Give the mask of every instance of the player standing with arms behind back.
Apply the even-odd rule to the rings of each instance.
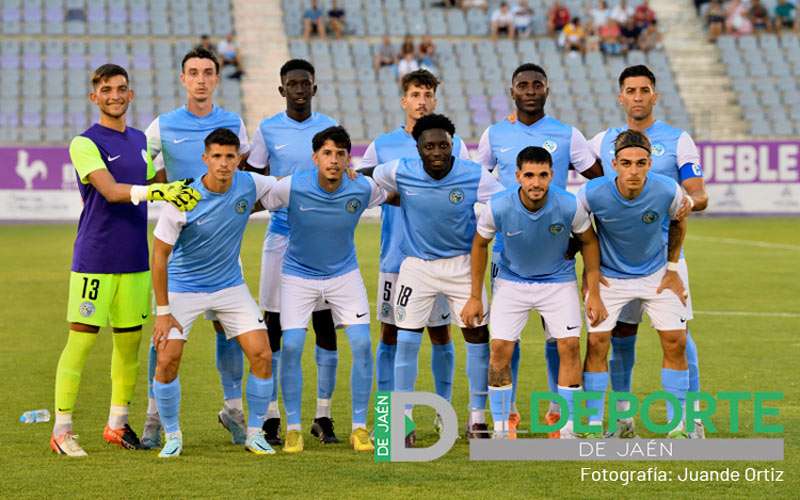
[[[55,385],[55,423],[50,443],[53,452],[75,457],[86,455],[72,430],[72,417],[83,369],[100,328],[110,324],[114,330],[111,366],[112,391],[109,418],[102,436],[107,442],[134,450],[141,446],[138,437],[128,424],[128,406],[133,395],[138,372],[138,353],[142,325],[148,316],[150,297],[147,224],[147,206],[142,201],[167,200],[181,210],[191,210],[201,196],[184,181],[146,186],[155,176],[144,133],[126,126],[126,111],[134,96],[125,68],[108,63],[96,69],[92,75],[90,99],[99,109],[99,122],[72,140],[69,150],[72,163],[76,170],[83,207],[79,221],[70,278],[67,320],[70,324],[69,336],[58,362]]]

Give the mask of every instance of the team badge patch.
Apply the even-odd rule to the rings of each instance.
[[[543,142],[542,147],[546,150],[551,154],[552,154],[556,151],[558,147],[557,143],[553,141],[548,139]]]
[[[404,320],[406,315],[404,306],[398,306],[396,309],[396,314],[395,314],[397,322],[398,321],[402,321]]]
[[[643,214],[642,219],[642,221],[647,224],[650,224],[656,221],[659,217],[658,213],[652,210],[648,210]]]
[[[655,143],[653,144],[652,145],[652,155],[658,157],[663,156],[665,152],[665,148],[663,144],[659,143]]]
[[[457,188],[452,190],[451,190],[449,194],[449,201],[453,204],[458,204],[462,202],[464,198],[464,194],[462,190]]]
[[[381,317],[385,318],[390,316],[392,311],[392,306],[388,303],[384,302],[381,306]]]
[[[352,198],[346,203],[346,207],[345,207],[347,212],[352,214],[359,210],[361,206],[361,202],[360,200],[356,198]]]
[[[554,235],[556,235],[560,233],[564,230],[564,225],[559,223],[556,223],[549,226],[549,232]]]
[[[235,211],[239,214],[244,214],[247,208],[247,203],[246,199],[242,198],[237,201],[235,205]]]
[[[92,316],[95,312],[95,308],[94,304],[88,301],[83,301],[79,306],[79,311],[80,315],[87,318]]]

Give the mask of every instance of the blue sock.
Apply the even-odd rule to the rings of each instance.
[[[224,400],[242,398],[242,381],[244,370],[243,353],[237,339],[228,340],[224,332],[216,331],[216,366],[220,375],[220,379],[223,390]]]
[[[509,386],[495,387],[489,386],[488,389],[490,407],[493,421],[495,425],[495,430],[499,430],[497,424],[508,422],[511,406],[511,400],[512,386],[508,385]],[[506,425],[504,425],[502,430],[508,430]]]
[[[609,363],[609,367],[612,390],[616,392],[630,392],[632,379],[632,371],[635,361],[635,346],[638,335],[624,337],[611,337],[612,353]]]
[[[441,345],[432,344],[431,367],[434,379],[436,393],[450,402],[452,395],[452,389],[455,367],[455,351],[452,339],[449,343]]]
[[[405,330],[398,330],[394,372],[395,385],[394,390],[404,392],[410,392],[414,390],[416,380],[418,371],[418,356],[422,337],[421,332],[416,332]]]
[[[157,354],[151,338],[149,347],[148,366],[148,397],[155,400],[155,395],[153,385],[156,370],[157,360]]]
[[[683,408],[685,405],[686,394],[689,387],[689,370],[677,370],[662,368],[662,386],[665,391],[673,395],[680,401],[681,406],[680,411],[683,416]],[[674,416],[677,409],[670,404],[666,405],[667,420],[671,421]],[[684,419],[682,415],[681,421]]]
[[[572,388],[568,387],[558,386],[557,390],[559,395],[564,398],[567,402],[567,409],[566,407],[568,421],[573,421],[574,411],[574,403],[573,397],[575,392],[580,389]]]
[[[167,433],[176,432],[180,430],[179,419],[181,392],[180,379],[176,377],[172,382],[166,383],[161,383],[155,380],[153,382],[153,389],[162,425]]]
[[[246,392],[248,415],[248,421],[247,426],[250,428],[261,428],[265,419],[270,397],[273,391],[273,378],[271,377],[264,379],[256,377],[254,374],[250,373],[247,381]]]
[[[546,341],[545,346],[545,355],[547,371],[547,378],[549,391],[556,394],[558,390],[558,379],[560,364],[560,360],[558,352],[557,341]]]
[[[687,328],[686,347],[686,356],[688,364],[689,376],[689,392],[696,392],[700,390],[699,369],[697,347],[688,329]]]
[[[317,367],[317,377],[318,399],[331,399],[336,383],[336,374],[338,363],[338,350],[328,350],[319,346],[315,346],[315,356]]]
[[[396,344],[386,344],[380,340],[376,352],[376,367],[377,387],[379,391],[390,391],[394,390],[394,369],[396,350]]]
[[[601,399],[586,400],[586,409],[595,409],[590,419],[590,423],[594,425],[602,423],[604,415],[605,395],[609,382],[609,372],[584,372],[583,376],[584,384],[584,391],[589,392],[598,392],[602,394]]]
[[[288,425],[300,425],[301,421],[302,391],[302,369],[301,362],[306,333],[306,328],[283,330],[280,383],[283,396],[286,415]]]
[[[482,410],[486,408],[488,385],[489,343],[472,343],[466,342],[467,357],[466,368],[468,378],[470,395],[470,410]]]
[[[352,424],[366,427],[367,415],[372,386],[373,368],[369,324],[350,325],[345,328],[350,344],[352,356],[351,379],[352,414]]]
[[[516,403],[517,390],[518,386],[518,377],[521,354],[521,349],[520,342],[516,342],[515,345],[510,364],[512,379],[512,384],[511,403],[514,407]]]
[[[271,403],[277,401],[278,394],[279,378],[280,366],[281,352],[280,350],[272,353],[272,370],[273,388],[270,400]]]

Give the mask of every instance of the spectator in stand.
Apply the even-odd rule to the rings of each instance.
[[[548,12],[548,32],[552,35],[558,34],[570,21],[571,17],[569,9],[557,0],[556,0]]]
[[[415,55],[412,51],[411,53],[406,53],[401,59],[398,64],[398,82],[402,80],[403,76],[413,71],[420,69],[418,61],[415,59]]]
[[[634,14],[634,18],[637,26],[643,30],[646,29],[649,24],[653,22],[656,18],[655,12],[651,9],[647,0],[645,0],[635,8]]]
[[[200,37],[200,41],[198,45],[195,46],[195,48],[202,48],[216,54],[216,48],[214,47],[208,34],[202,34]]]
[[[418,51],[418,59],[420,64],[423,68],[435,73],[435,69],[437,65],[436,52],[436,48],[431,36],[426,34],[422,39]]]
[[[314,32],[323,40],[326,36],[326,30],[324,20],[324,13],[323,9],[319,7],[317,0],[311,0],[311,7],[306,10],[303,15],[304,31],[303,36],[307,41]]]
[[[611,11],[610,16],[620,25],[624,24],[628,19],[634,15],[634,8],[627,5],[627,0],[621,0]]]
[[[795,22],[795,5],[786,0],[779,0],[774,10],[775,16],[775,27],[776,31],[783,29],[793,29]]]
[[[720,0],[712,0],[706,12],[706,25],[708,29],[708,40],[713,43],[716,42],[717,38],[724,33],[725,25],[725,13]]]
[[[221,59],[222,66],[231,65],[237,70],[229,76],[229,78],[236,79],[240,79],[244,72],[242,71],[238,54],[238,48],[234,40],[233,33],[229,33],[224,40],[220,41],[217,47],[217,51]]]
[[[747,15],[747,8],[741,0],[731,0],[726,7],[726,31],[731,34],[736,35],[746,35],[752,33],[752,24]]]
[[[331,8],[328,12],[329,27],[337,39],[341,38],[345,30],[346,25],[345,10],[338,7],[337,0],[332,0]]]
[[[634,50],[638,48],[638,41],[640,36],[644,30],[638,25],[633,17],[630,17],[625,23],[620,26],[620,40],[624,51]]]
[[[560,38],[560,45],[570,54],[580,54],[584,51],[585,33],[584,29],[581,23],[580,18],[574,17],[563,29]]]
[[[661,34],[658,30],[657,24],[657,20],[653,20],[644,31],[638,36],[638,49],[645,52],[648,52],[652,50],[660,50],[663,46],[663,39]]]
[[[760,0],[751,0],[751,5],[748,11],[748,17],[753,27],[753,30],[757,32],[765,32],[770,31],[770,19],[768,9],[761,4]]]
[[[513,8],[515,30],[517,37],[526,37],[530,35],[531,25],[534,13],[532,9],[531,9],[527,0],[520,0],[514,10]]]
[[[694,3],[696,10],[698,16],[702,16],[704,8],[707,12],[707,7],[703,7],[706,5],[704,4],[709,4],[709,3],[714,0],[694,0],[693,4]]]
[[[375,55],[374,62],[374,66],[376,71],[385,66],[394,66],[397,62],[397,54],[388,35],[384,35],[382,44]]]
[[[607,19],[611,14],[611,10],[609,9],[606,1],[600,0],[595,8],[592,9],[590,13],[591,15],[591,21],[593,26],[601,26],[605,24]]]
[[[597,28],[589,21],[586,26],[585,53],[598,52],[600,51],[600,39]]]
[[[509,38],[513,39],[515,34],[514,15],[508,3],[504,1],[500,3],[499,8],[492,13],[490,21],[491,35],[493,40],[496,39],[499,34],[507,34]]]
[[[479,9],[485,12],[488,8],[488,0],[463,0],[459,3],[461,4],[461,8],[466,10],[471,9]]]
[[[609,18],[605,25],[601,26],[598,31],[601,41],[601,50],[608,55],[618,55],[622,53],[621,33],[620,28],[616,20]]]
[[[404,58],[406,54],[410,54],[415,55],[416,50],[414,41],[412,35],[405,35],[402,42],[399,55],[399,59]]]

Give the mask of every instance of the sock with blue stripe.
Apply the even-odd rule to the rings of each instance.
[[[638,334],[626,337],[611,337],[612,353],[609,363],[609,368],[612,390],[616,392],[630,392],[632,380],[632,370],[635,363],[635,347]]]
[[[418,372],[418,356],[420,348],[422,335],[421,332],[402,330],[398,330],[395,361],[395,375],[394,373],[395,384],[394,391],[410,392],[414,390],[416,380]]]
[[[180,431],[179,416],[180,411],[181,389],[179,378],[176,377],[174,380],[168,383],[162,383],[156,380],[153,381],[153,389],[162,425],[166,433],[172,433]]]
[[[370,333],[368,324],[356,324],[345,328],[350,344],[352,356],[351,378],[352,422],[353,428],[362,427],[366,428],[367,415],[372,386],[373,368]]]
[[[151,338],[148,353],[148,375],[147,379],[148,391],[148,406],[147,413],[153,415],[158,413],[153,386],[157,362],[157,354]]]
[[[225,401],[226,400],[237,399],[242,399],[242,380],[244,373],[244,368],[243,353],[237,339],[227,339],[224,331],[216,331],[216,367],[219,373]]]
[[[684,411],[686,396],[689,386],[689,370],[677,370],[662,368],[662,386],[664,390],[677,398],[680,403],[680,408],[674,408],[669,402],[666,406],[667,420],[671,422],[677,411],[681,416],[680,421],[676,428],[683,428]]]
[[[282,349],[280,372],[281,389],[283,396],[287,422],[287,430],[300,430],[301,423],[302,390],[303,378],[301,360],[306,334],[306,328],[283,330]]]
[[[376,352],[376,367],[377,387],[379,391],[390,391],[394,390],[394,377],[396,349],[396,344],[387,344],[380,340]]]
[[[544,351],[545,355],[548,387],[551,393],[558,393],[558,378],[560,366],[560,358],[558,352],[557,342],[554,338],[553,340],[545,342],[545,347]],[[561,410],[556,402],[552,401],[551,400],[548,412],[553,413],[560,413]]]
[[[247,379],[246,394],[248,415],[247,420],[248,434],[261,430],[263,423],[265,419],[268,405],[273,389],[273,378],[271,377],[265,379],[257,377],[250,372]]]
[[[559,395],[565,399],[567,403],[567,422],[563,428],[562,426],[562,431],[573,432],[574,414],[574,392],[583,390],[580,386],[576,387],[567,387],[559,385],[557,389]]]
[[[436,393],[450,402],[452,395],[452,386],[455,368],[455,350],[452,340],[446,344],[441,345],[433,344],[431,356],[431,367],[433,375]]]
[[[601,393],[601,398],[588,400],[586,402],[587,409],[593,409],[594,411],[588,420],[591,425],[602,425],[604,414],[606,392],[609,382],[609,372],[584,372],[583,376],[584,386],[584,391],[589,392],[597,392]]]
[[[471,419],[471,423],[485,423],[484,411],[486,406],[488,387],[489,343],[472,343],[466,342],[467,359],[466,364],[466,369],[469,383]]]
[[[686,356],[688,364],[689,376],[689,392],[700,392],[700,380],[697,347],[687,327],[686,348]],[[694,401],[694,411],[700,411],[700,401]],[[695,421],[700,421],[700,419],[695,419]]]
[[[315,348],[315,356],[317,367],[317,405],[316,418],[325,417],[331,418],[330,409],[331,398],[336,384],[336,373],[338,365],[338,350],[328,350],[316,345]]]
[[[509,428],[509,415],[511,407],[511,401],[512,386],[508,385],[499,387],[488,386],[489,403],[492,415],[494,430],[496,432],[507,432]]]

